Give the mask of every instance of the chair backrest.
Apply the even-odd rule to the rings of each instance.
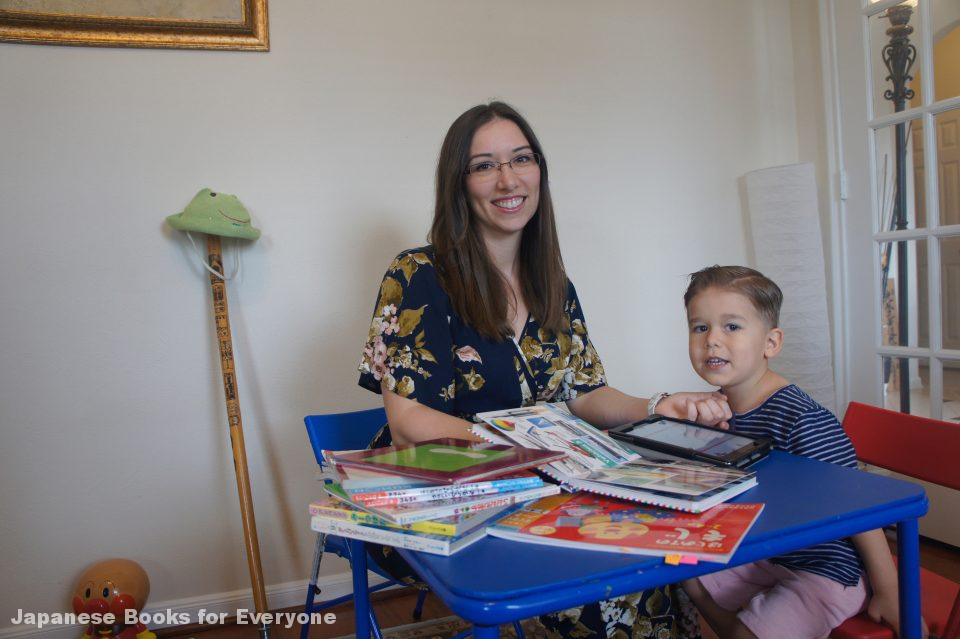
[[[318,465],[324,463],[322,450],[349,450],[366,448],[376,434],[386,423],[386,415],[383,407],[351,412],[305,416],[304,421]]]
[[[957,460],[960,456],[960,424],[901,413],[851,401],[843,421],[843,427],[854,444],[858,459],[869,464],[882,467],[915,478],[960,490],[960,473],[957,469]]]

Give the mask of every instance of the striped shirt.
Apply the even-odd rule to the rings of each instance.
[[[774,448],[798,455],[856,469],[857,462],[854,448],[835,416],[792,383],[779,390],[755,409],[734,416],[732,430],[748,435],[769,437],[773,442]],[[826,543],[773,558],[772,562],[794,570],[805,571],[826,577],[846,586],[856,586],[862,574],[862,564],[851,540],[847,538]]]

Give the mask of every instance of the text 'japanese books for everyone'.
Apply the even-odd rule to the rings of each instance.
[[[569,488],[699,514],[757,485],[756,476],[753,472],[716,466],[689,460],[647,458],[555,405],[544,404],[529,407],[477,414],[483,423],[474,425],[472,430],[476,435],[495,443],[550,450],[566,453],[566,457],[538,468]]]
[[[449,438],[442,438],[412,444],[391,446],[359,451],[333,452],[327,459],[334,464],[348,468],[356,468],[432,481],[438,483],[457,484],[478,481],[556,461],[565,457],[564,453],[540,448],[524,448],[514,444],[506,445],[474,442]]]
[[[488,535],[529,543],[622,553],[660,556],[677,555],[692,556],[699,560],[727,563],[763,509],[763,504],[721,504],[701,514],[692,514],[660,509],[582,492],[548,497],[529,504],[507,515],[487,528]]]

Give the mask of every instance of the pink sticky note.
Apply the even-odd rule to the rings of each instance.
[[[698,559],[696,556],[684,555],[679,558],[679,564],[691,565],[695,565],[698,563]]]

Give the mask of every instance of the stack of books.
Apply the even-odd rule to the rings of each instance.
[[[442,555],[451,555],[488,534],[522,542],[616,552],[667,556],[668,562],[701,560],[727,562],[763,510],[762,504],[729,504],[725,502],[757,485],[755,472],[632,449],[554,404],[479,414],[472,432],[488,441],[484,443],[447,439],[361,451],[325,451],[324,456],[330,462],[325,497],[309,505],[313,530],[366,541]]]
[[[448,556],[485,536],[488,523],[531,501],[560,493],[560,486],[547,482],[528,469],[563,459],[566,453],[498,444],[488,444],[445,438],[413,444],[358,451],[324,451],[324,457],[329,463],[325,480],[326,497],[310,504],[312,530],[376,543]]]

